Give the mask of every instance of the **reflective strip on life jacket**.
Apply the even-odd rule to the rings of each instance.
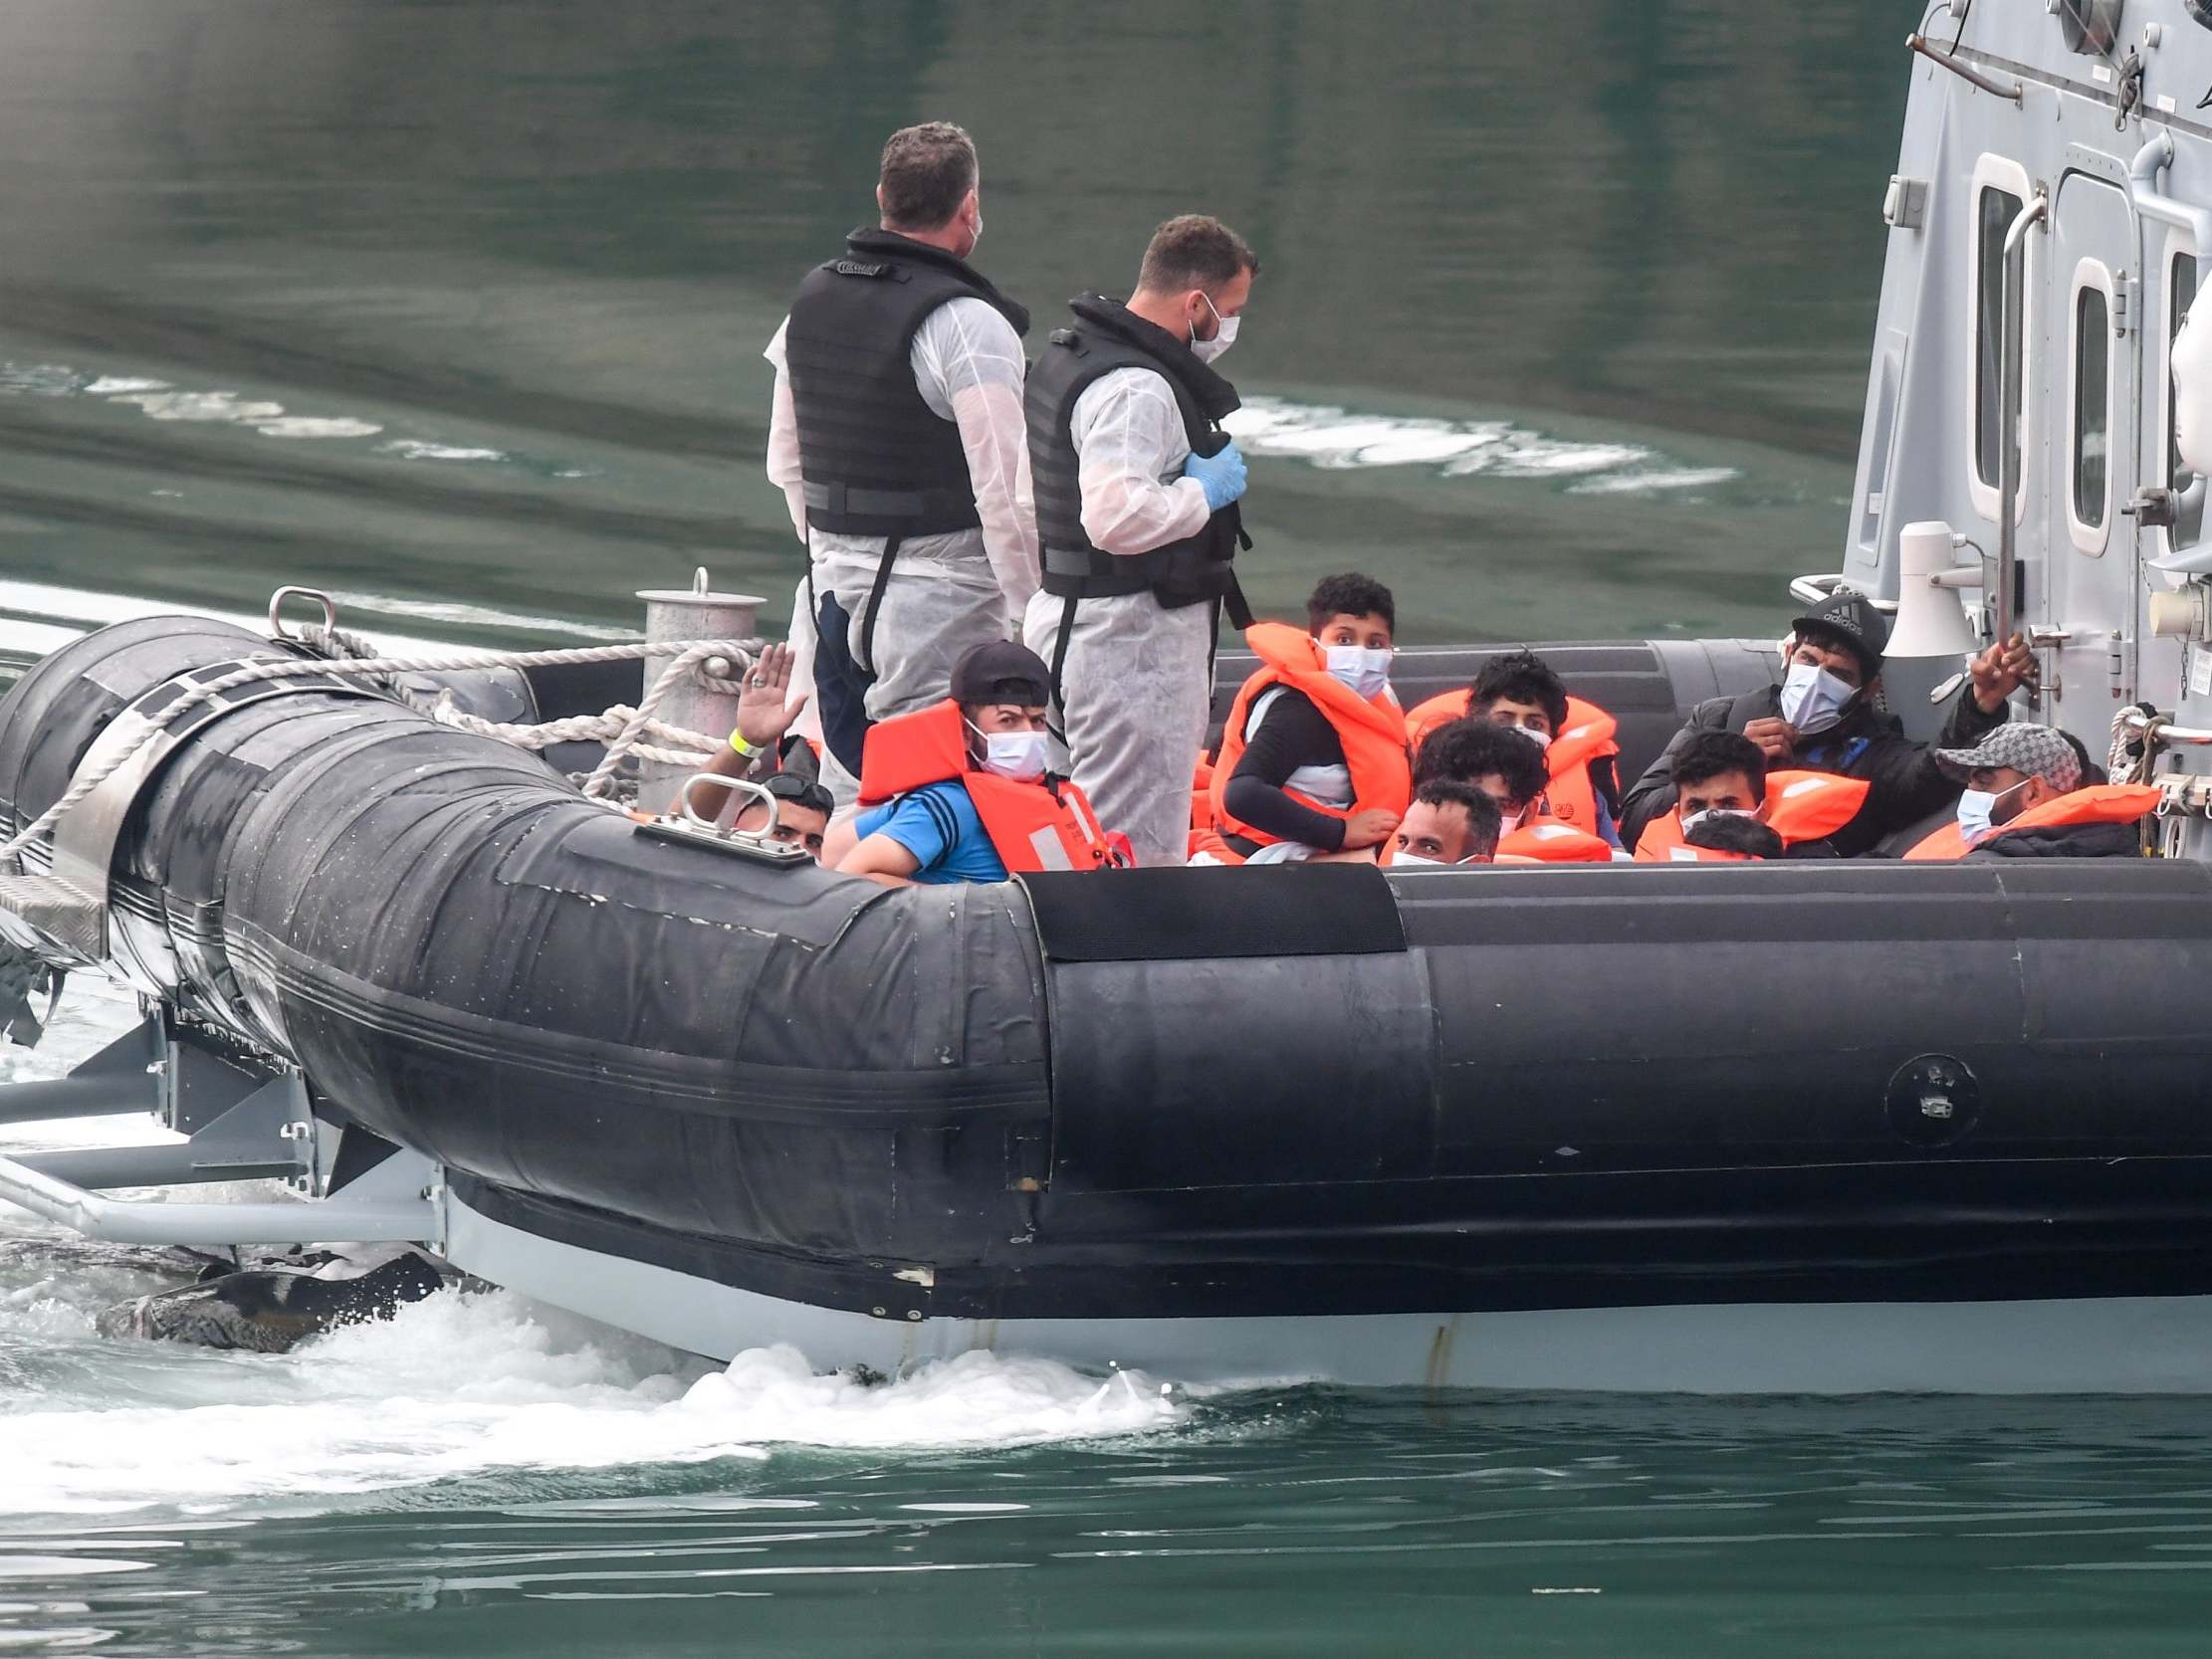
[[[1823,839],[1856,818],[1872,788],[1870,781],[1824,772],[1789,769],[1767,773],[1762,817],[1787,846]],[[1683,840],[1677,808],[1654,818],[1640,836],[1634,854],[1638,862],[1728,862],[1750,860],[1750,855],[1689,847]]]
[[[1297,690],[1309,699],[1329,723],[1344,750],[1354,796],[1350,808],[1335,808],[1292,794],[1311,809],[1345,821],[1367,809],[1403,814],[1411,800],[1411,773],[1403,712],[1386,694],[1364,700],[1327,672],[1324,649],[1307,633],[1283,623],[1259,623],[1244,631],[1246,642],[1263,664],[1240,688],[1225,723],[1220,750],[1214,764],[1210,795],[1212,825],[1217,832],[1266,844],[1276,839],[1235,818],[1225,807],[1226,790],[1248,742],[1247,723],[1253,703],[1266,691],[1279,685]]]
[[[2103,823],[2134,823],[2159,806],[2162,792],[2154,786],[2104,784],[2077,789],[2025,810],[1974,845],[1981,846],[1998,837],[2022,829]],[[1969,851],[1955,818],[1923,839],[1903,855],[1909,861],[1937,861],[1961,859]]]
[[[1115,856],[1088,800],[1071,781],[1060,785],[1057,792],[1044,784],[1019,782],[970,768],[963,714],[957,701],[949,699],[926,709],[880,722],[870,728],[865,739],[859,797],[863,806],[877,805],[931,784],[957,780],[965,786],[992,845],[1009,874],[1108,868]]]
[[[1555,820],[1541,819],[1513,831],[1501,838],[1497,846],[1497,861],[1508,862],[1523,859],[1545,863],[1600,863],[1613,861],[1613,849],[1606,841],[1590,832]]]

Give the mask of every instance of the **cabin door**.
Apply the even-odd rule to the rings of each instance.
[[[2100,171],[2068,170],[2060,180],[2052,208],[2050,258],[2043,263],[2044,297],[2034,345],[2044,370],[2030,382],[2044,403],[2046,477],[2043,568],[2029,573],[2025,613],[2053,642],[2039,653],[2045,690],[2041,718],[2091,737],[2105,730],[2119,695],[2131,694],[2134,614],[2139,555],[2133,518],[2123,513],[2140,481],[2141,252],[2135,218],[2122,187],[2123,163],[2115,159]]]

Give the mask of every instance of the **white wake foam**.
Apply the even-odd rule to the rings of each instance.
[[[1177,1422],[1188,1408],[1145,1376],[1123,1372],[1102,1381],[1050,1361],[974,1352],[871,1387],[844,1375],[816,1375],[796,1350],[781,1347],[745,1352],[723,1370],[499,1293],[445,1294],[403,1310],[394,1321],[342,1331],[281,1358],[163,1349],[179,1404],[102,1409],[99,1400],[12,1399],[0,1407],[0,1509],[36,1515],[111,1514],[165,1505],[204,1515],[256,1500],[315,1501],[504,1471],[766,1460],[776,1445],[887,1449],[993,1446],[1139,1433]]]
[[[1628,493],[1720,482],[1738,477],[1735,468],[1688,469],[1652,467],[1660,458],[1649,447],[1634,443],[1567,440],[1502,419],[1466,421],[1351,412],[1344,407],[1254,395],[1223,424],[1246,453],[1300,458],[1323,470],[1420,466],[1453,479],[1481,475],[1510,479],[1583,479],[1572,494]]]

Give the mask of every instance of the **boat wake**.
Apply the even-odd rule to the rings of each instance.
[[[100,1308],[185,1281],[196,1265],[184,1254],[61,1238],[0,1205],[0,1468],[7,1471],[0,1508],[22,1515],[83,1516],[335,1507],[353,1497],[496,1473],[768,1462],[779,1447],[885,1450],[1000,1447],[1140,1434],[1180,1424],[1192,1410],[1187,1393],[1132,1371],[1093,1376],[1049,1360],[976,1351],[888,1380],[819,1373],[791,1347],[750,1349],[723,1367],[500,1291],[449,1291],[402,1309],[394,1320],[344,1329],[279,1356],[100,1339],[93,1324]],[[73,987],[44,1047],[0,1062],[7,1076],[55,1075],[128,1023],[133,1005],[111,991]],[[146,1121],[109,1119],[0,1130],[0,1146],[145,1139]]]

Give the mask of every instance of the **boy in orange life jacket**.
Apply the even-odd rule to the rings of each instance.
[[[1684,740],[1673,763],[1677,794],[1674,811],[1682,842],[1689,846],[1762,858],[1781,856],[1782,838],[1759,820],[1766,793],[1765,755],[1758,745],[1740,734],[1722,730],[1699,730]]]
[[[1617,825],[1620,791],[1614,760],[1619,745],[1611,740],[1613,722],[1589,704],[1571,712],[1569,696],[1557,674],[1534,653],[1524,649],[1489,660],[1474,679],[1467,699],[1467,713],[1508,728],[1547,753],[1547,800],[1559,818],[1600,836],[1615,848],[1621,845]],[[1549,751],[1566,736],[1585,726],[1591,726],[1595,742],[1577,744],[1572,769],[1555,764]]]
[[[1391,590],[1370,576],[1349,573],[1323,578],[1307,600],[1310,643],[1278,624],[1258,624],[1246,634],[1264,663],[1232,710],[1222,748],[1225,777],[1217,766],[1215,828],[1231,856],[1265,862],[1354,852],[1381,846],[1398,826],[1409,790],[1401,715],[1388,694],[1396,610]],[[1303,673],[1312,694],[1293,682]],[[1348,732],[1359,752],[1347,753]]]
[[[955,665],[948,701],[875,724],[867,733],[860,785],[863,811],[831,833],[822,862],[892,887],[1005,881],[1012,871],[1096,869],[1111,862],[1106,840],[1086,802],[1072,783],[1050,784],[1045,776],[1044,728],[1050,673],[1041,659],[1020,645],[1001,641],[972,647]]]
[[[1493,863],[1500,832],[1500,814],[1491,796],[1473,785],[1439,778],[1422,784],[1395,836],[1390,864],[1393,869],[1457,867]]]

